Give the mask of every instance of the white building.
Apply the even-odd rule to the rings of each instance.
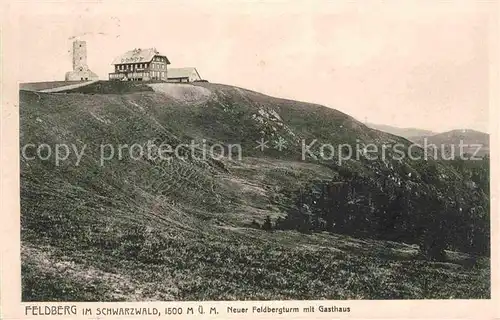
[[[167,73],[171,70],[166,68],[170,62],[166,56],[161,54],[154,48],[142,49],[138,48],[133,50],[128,51],[114,59],[112,63],[115,72],[109,73],[109,80],[136,81],[148,81],[152,80],[167,81]]]

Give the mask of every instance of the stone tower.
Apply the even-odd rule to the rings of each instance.
[[[72,62],[73,70],[66,73],[65,80],[67,81],[98,80],[98,76],[89,69],[87,63],[87,50],[85,41],[76,40],[73,42],[72,55]]]
[[[88,69],[87,62],[87,55],[86,42],[84,41],[75,40],[73,43],[73,70],[76,70],[81,67],[84,68]]]

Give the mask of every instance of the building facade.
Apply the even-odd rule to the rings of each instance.
[[[152,80],[167,81],[168,77],[168,72],[167,67],[170,63],[167,57],[161,54],[154,48],[147,49],[135,49],[127,52],[115,58],[113,62],[114,72],[109,74],[109,80],[132,81],[150,81]]]
[[[171,68],[169,69],[168,78],[168,82],[190,82],[202,80],[196,68],[192,67],[186,67],[184,68]]]
[[[72,64],[73,70],[66,73],[65,78],[66,81],[73,81],[98,80],[98,76],[88,68],[87,61],[87,49],[86,42],[84,41],[75,40],[73,43],[72,54]]]

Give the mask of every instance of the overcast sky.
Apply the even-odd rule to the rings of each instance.
[[[41,4],[34,1],[16,4],[16,11],[22,10],[18,28],[21,82],[63,80],[65,72],[71,69],[71,43],[74,37],[87,41],[89,67],[104,80],[112,70],[111,63],[114,57],[136,47],[155,47],[169,58],[172,67],[195,66],[203,78],[213,82],[235,85],[280,97],[318,103],[340,110],[362,121],[405,127],[414,127],[439,131],[465,127],[488,132],[488,56],[492,5],[497,2],[461,1],[401,1],[364,2],[272,1],[259,3],[227,1],[187,1],[115,2],[105,1],[77,4]]]

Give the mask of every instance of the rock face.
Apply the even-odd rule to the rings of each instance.
[[[86,42],[84,41],[75,40],[73,43],[73,55],[72,60],[73,70],[66,73],[65,78],[66,81],[91,80],[98,80],[98,76],[88,68],[87,61],[87,55]]]

